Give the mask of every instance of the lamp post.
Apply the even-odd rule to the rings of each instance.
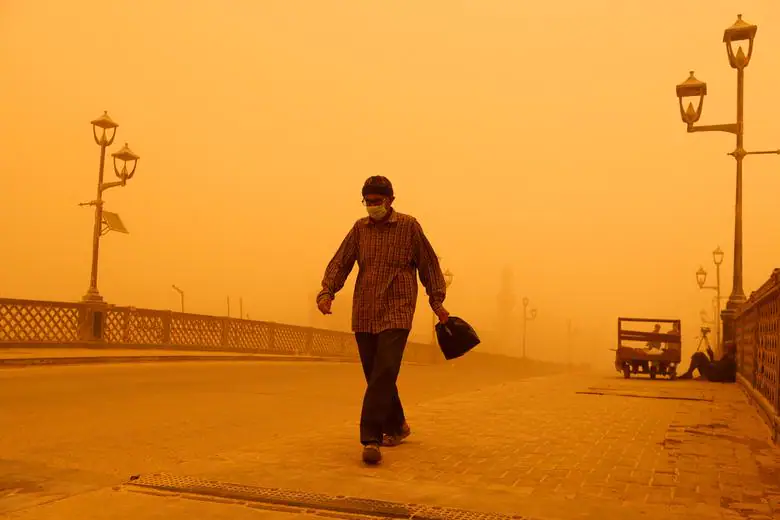
[[[524,297],[522,301],[523,309],[523,314],[522,351],[522,358],[525,359],[526,357],[526,348],[527,326],[527,322],[535,320],[537,316],[537,310],[534,308],[529,311],[528,307],[530,303],[529,298]]]
[[[707,84],[695,78],[692,70],[688,79],[676,86],[676,92],[679,102],[680,115],[689,133],[718,131],[734,134],[736,138],[736,148],[727,154],[733,156],[736,162],[736,189],[734,251],[733,286],[726,308],[722,313],[723,329],[723,338],[725,342],[733,342],[735,338],[734,322],[738,308],[746,300],[743,288],[742,223],[742,184],[743,160],[746,155],[780,154],[780,150],[758,151],[746,151],[743,144],[744,130],[744,71],[751,59],[757,27],[742,20],[742,16],[738,15],[737,21],[724,31],[723,37],[730,66],[737,70],[737,92],[736,123],[695,126],[702,114],[704,97],[707,93]],[[747,41],[747,55],[740,44],[735,51],[732,43]],[[684,99],[688,99],[688,106],[684,106]]]
[[[179,293],[180,297],[181,305],[181,312],[184,313],[184,294],[183,290],[179,288],[175,285],[172,285],[172,289]]]
[[[453,273],[447,268],[443,273],[445,280],[445,285],[448,290],[453,281],[454,277]],[[432,342],[433,346],[437,344],[436,327],[438,320],[437,316],[434,312],[433,317],[433,323]]]
[[[724,258],[724,253],[718,246],[712,253],[714,262],[716,269],[716,284],[712,286],[705,286],[707,274],[703,267],[700,267],[696,274],[697,283],[700,289],[716,290],[715,303],[716,301],[715,314],[715,334],[716,348],[721,349],[721,323],[720,308],[721,296],[720,273],[720,267]]]
[[[106,150],[114,141],[118,125],[105,112],[102,116],[92,121],[94,141],[100,146],[100,157],[96,200],[83,204],[95,206],[95,213],[93,235],[91,272],[89,288],[83,298],[84,302],[100,302],[104,301],[97,288],[99,250],[103,221],[103,191],[118,186],[125,186],[127,181],[133,177],[140,157],[132,152],[127,144],[117,152],[112,153],[114,171],[119,180],[114,182],[104,182],[104,171]],[[122,168],[118,167],[117,160],[122,161]],[[101,129],[101,135],[98,137],[98,129]],[[132,164],[128,172],[128,163]]]
[[[705,325],[710,325],[714,327],[717,323],[718,310],[717,305],[717,298],[713,296],[712,301],[712,317],[710,317],[710,313],[705,309],[700,309],[700,318],[701,322]]]

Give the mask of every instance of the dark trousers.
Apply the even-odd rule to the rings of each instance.
[[[367,386],[363,402],[360,424],[360,438],[362,444],[381,443],[383,433],[393,435],[401,432],[401,426],[406,422],[396,383],[400,369],[404,351],[410,331],[403,329],[390,329],[377,334],[365,333],[356,333],[356,339]]]
[[[694,371],[698,369],[699,373],[706,379],[711,381],[715,379],[714,365],[706,354],[702,352],[695,352],[691,358],[691,363],[685,375],[692,376]]]

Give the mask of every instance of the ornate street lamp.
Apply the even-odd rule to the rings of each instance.
[[[736,136],[736,147],[730,154],[736,160],[736,192],[734,249],[733,287],[726,308],[722,313],[723,325],[723,337],[726,342],[733,342],[735,338],[734,322],[738,308],[746,300],[743,288],[742,191],[743,158],[748,155],[775,154],[780,155],[780,150],[756,151],[745,151],[744,143],[744,70],[748,65],[752,56],[757,26],[746,22],[738,15],[737,21],[724,31],[723,41],[725,45],[730,66],[737,70],[737,110],[735,123],[712,125],[696,125],[702,114],[704,98],[707,93],[707,84],[696,79],[692,70],[688,78],[676,87],[681,119],[686,124],[688,132],[704,132],[717,131],[731,133]],[[747,42],[747,53],[743,48],[740,42]]]
[[[522,301],[523,309],[523,319],[522,352],[522,356],[524,360],[526,357],[526,348],[527,326],[528,321],[534,321],[537,316],[537,309],[533,308],[529,312],[528,307],[530,303],[529,298],[524,297]]]
[[[700,289],[712,290],[716,291],[715,302],[716,302],[715,311],[715,333],[716,349],[721,349],[721,327],[720,304],[721,300],[720,267],[724,259],[724,253],[718,246],[712,253],[714,263],[716,267],[716,284],[711,286],[705,286],[707,275],[706,270],[701,266],[696,273],[696,277],[697,283]]]
[[[100,238],[103,234],[104,217],[103,206],[103,191],[118,186],[125,186],[127,181],[131,179],[136,171],[137,163],[140,157],[131,151],[126,142],[124,147],[117,152],[112,153],[114,172],[119,181],[111,182],[104,182],[104,173],[106,149],[114,142],[118,126],[105,111],[102,116],[92,121],[94,141],[100,146],[100,157],[96,200],[81,204],[95,206],[95,215],[93,233],[92,262],[89,287],[82,301],[87,302],[102,302],[103,298],[99,293],[97,286]],[[111,228],[110,221],[107,227]]]
[[[137,161],[141,158],[131,151],[126,142],[122,149],[117,152],[112,153],[115,174],[120,180],[114,183],[106,183],[103,190],[116,186],[125,186],[127,181],[133,177],[137,166]],[[121,171],[118,166],[117,160],[121,160],[122,164]],[[128,171],[128,163],[132,164],[129,173]]]
[[[701,266],[698,271],[696,273],[696,277],[698,285],[700,289],[703,289],[706,282],[707,273],[705,269]]]
[[[676,87],[676,91],[678,98],[680,112],[682,120],[688,125],[688,132],[696,131],[693,125],[700,119],[703,108],[704,101],[704,97],[707,93],[707,84],[695,78],[694,71],[690,71],[690,76]],[[688,102],[687,108],[684,106],[686,101]]]
[[[713,259],[714,263],[718,266],[721,265],[724,259],[724,253],[719,246],[713,252]]]
[[[721,284],[720,267],[724,259],[724,253],[719,246],[713,251],[713,261],[716,267],[716,282],[715,286],[716,294],[716,349],[722,349],[721,340],[722,335],[721,326]]]

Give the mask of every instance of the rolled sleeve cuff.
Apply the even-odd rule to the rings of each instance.
[[[441,300],[435,300],[430,303],[431,309],[436,313],[438,313],[443,307],[443,301]]]
[[[316,302],[318,303],[323,300],[326,299],[333,300],[335,299],[333,294],[329,291],[326,289],[322,289],[318,294],[316,298]]]

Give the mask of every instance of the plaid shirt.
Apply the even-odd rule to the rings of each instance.
[[[356,262],[359,268],[353,300],[352,327],[354,332],[378,333],[390,329],[411,329],[417,300],[417,271],[428,295],[431,307],[435,312],[440,309],[446,296],[446,284],[437,256],[417,220],[413,217],[392,211],[386,221],[376,223],[367,217],[358,220],[351,229],[326,269],[317,301],[326,298],[334,299],[336,294],[344,285]]]

